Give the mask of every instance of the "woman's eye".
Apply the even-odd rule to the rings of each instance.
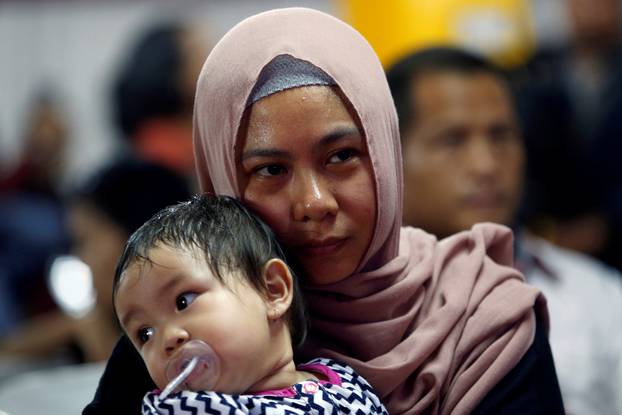
[[[286,173],[286,168],[280,165],[272,164],[274,165],[269,165],[261,167],[255,170],[255,174],[256,173],[262,176],[275,176]]]
[[[176,304],[177,310],[182,310],[187,308],[194,300],[197,296],[197,294],[195,293],[185,293],[179,296],[178,296],[176,300]]]
[[[145,327],[138,330],[137,337],[141,344],[145,343],[152,337],[154,329],[150,327]]]
[[[331,156],[328,161],[330,163],[340,163],[348,160],[354,156],[356,155],[356,150],[352,149],[344,149],[338,151],[332,155]]]

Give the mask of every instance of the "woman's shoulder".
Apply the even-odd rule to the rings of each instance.
[[[503,377],[478,405],[472,413],[477,415],[490,414],[564,414],[564,408],[551,351],[547,336],[548,324],[546,316],[542,316],[536,311],[536,328],[533,342],[527,351],[513,369]]]
[[[439,240],[436,236],[420,228],[406,225],[402,226],[400,230],[400,237],[403,239],[418,239],[447,244],[457,240],[461,240],[467,238],[482,237],[488,239],[508,238],[513,239],[513,233],[512,229],[504,225],[490,222],[475,223],[471,228],[446,237]]]
[[[439,241],[436,236],[421,229],[409,226],[402,226],[400,230],[399,255],[397,256],[402,256],[412,257],[414,254],[421,257],[433,254]]]
[[[512,231],[508,226],[492,223],[477,223],[469,229],[452,235],[439,240],[436,236],[418,228],[407,226],[402,226],[400,234],[400,255],[406,254],[410,255],[414,252],[424,252],[436,256],[454,256],[460,253],[472,253],[481,258],[482,254],[491,258],[496,262],[502,264],[513,265],[514,249],[514,236]]]

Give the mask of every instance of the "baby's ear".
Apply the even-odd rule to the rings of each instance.
[[[263,268],[263,276],[266,289],[266,302],[268,310],[268,317],[272,320],[276,320],[285,315],[291,304],[293,297],[293,278],[289,268],[281,259],[273,258],[266,262]]]

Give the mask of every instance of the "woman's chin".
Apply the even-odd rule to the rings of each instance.
[[[306,261],[310,264],[304,268],[307,270],[308,279],[312,285],[319,286],[333,284],[341,281],[351,275],[354,271],[354,267],[340,266],[336,266],[332,261],[328,262],[315,261]]]

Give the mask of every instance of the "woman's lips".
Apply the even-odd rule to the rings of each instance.
[[[325,240],[319,241],[308,241],[302,244],[298,245],[299,250],[301,250],[305,255],[316,256],[323,256],[333,254],[337,252],[346,242],[348,238],[330,238]]]

